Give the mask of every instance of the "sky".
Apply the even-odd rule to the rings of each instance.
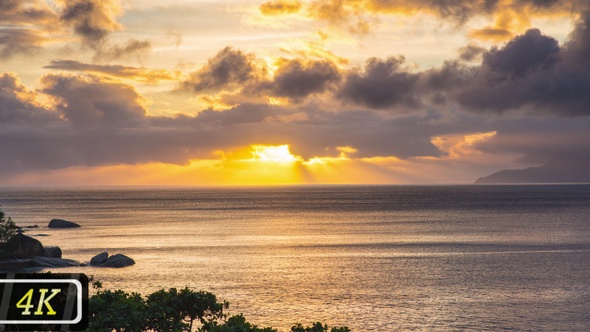
[[[430,184],[471,183],[478,178],[500,170],[538,166],[553,160],[590,156],[590,3],[585,0],[310,0],[233,0],[211,1],[177,0],[0,0],[0,186],[189,185],[354,184]]]

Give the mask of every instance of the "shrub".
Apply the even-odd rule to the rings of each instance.
[[[5,243],[9,240],[15,235],[18,228],[9,216],[7,219],[4,212],[0,209],[0,243]]]
[[[4,212],[0,209],[0,259],[9,257],[8,256],[7,252],[9,252],[8,248],[6,248],[6,244],[16,233],[18,228],[9,216],[7,219]]]
[[[200,324],[195,330],[199,332],[279,332],[271,327],[259,327],[248,322],[242,314],[229,317],[222,311],[230,306],[227,302],[218,302],[214,294],[203,291],[193,291],[186,287],[178,291],[175,287],[168,290],[161,289],[149,295],[144,299],[139,293],[128,293],[121,290],[102,290],[101,282],[93,281],[93,287],[98,291],[89,299],[89,332],[102,332],[111,331],[122,332],[161,331],[172,332],[193,331],[193,324],[195,320]],[[318,322],[309,327],[296,324],[291,328],[291,332],[351,332],[347,327],[329,327]]]

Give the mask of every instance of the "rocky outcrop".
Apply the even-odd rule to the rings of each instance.
[[[80,266],[85,265],[74,260],[61,258],[63,253],[60,248],[56,246],[52,246],[44,247],[41,242],[36,239],[25,235],[20,231],[8,241],[4,247],[6,252],[7,258],[0,261],[0,272],[4,272],[33,271],[45,268],[54,268]]]
[[[7,253],[10,257],[19,259],[22,258],[26,258],[36,256],[42,256],[46,258],[47,254],[43,246],[40,241],[31,237],[27,236],[22,233],[18,233],[10,239],[6,244],[5,248]]]
[[[36,257],[18,259],[4,260],[0,261],[0,272],[10,272],[35,271],[40,270],[46,268],[56,268],[69,267],[84,266],[84,264],[73,260],[67,259],[48,257],[42,257],[38,256]]]
[[[82,227],[78,224],[73,222],[60,219],[53,219],[49,222],[48,227],[49,228],[75,228]]]
[[[47,257],[56,258],[61,258],[62,256],[62,252],[60,248],[56,246],[48,246],[44,248],[47,255]]]
[[[103,264],[107,261],[108,257],[108,252],[103,252],[99,254],[98,254],[91,259],[90,261],[90,265],[95,266],[97,266]]]
[[[95,256],[91,260],[90,265],[94,266],[103,267],[108,267],[119,268],[134,265],[135,261],[131,258],[125,255],[121,254],[116,254],[109,257],[107,251],[102,253]]]
[[[74,260],[68,259],[49,257],[34,257],[30,260],[32,261],[32,266],[36,267],[47,268],[72,267],[79,266],[83,266],[85,265]]]

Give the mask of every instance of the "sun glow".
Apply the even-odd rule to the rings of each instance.
[[[287,144],[283,145],[272,146],[268,145],[253,145],[251,146],[253,158],[255,160],[268,162],[289,163],[300,161],[302,157],[294,156],[290,151],[290,146]]]

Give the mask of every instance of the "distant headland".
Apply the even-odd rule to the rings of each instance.
[[[500,184],[504,183],[508,184],[523,183],[590,183],[590,157],[582,157],[578,158],[556,159],[541,166],[515,170],[503,170],[484,177],[481,177],[474,182],[477,184]]]

